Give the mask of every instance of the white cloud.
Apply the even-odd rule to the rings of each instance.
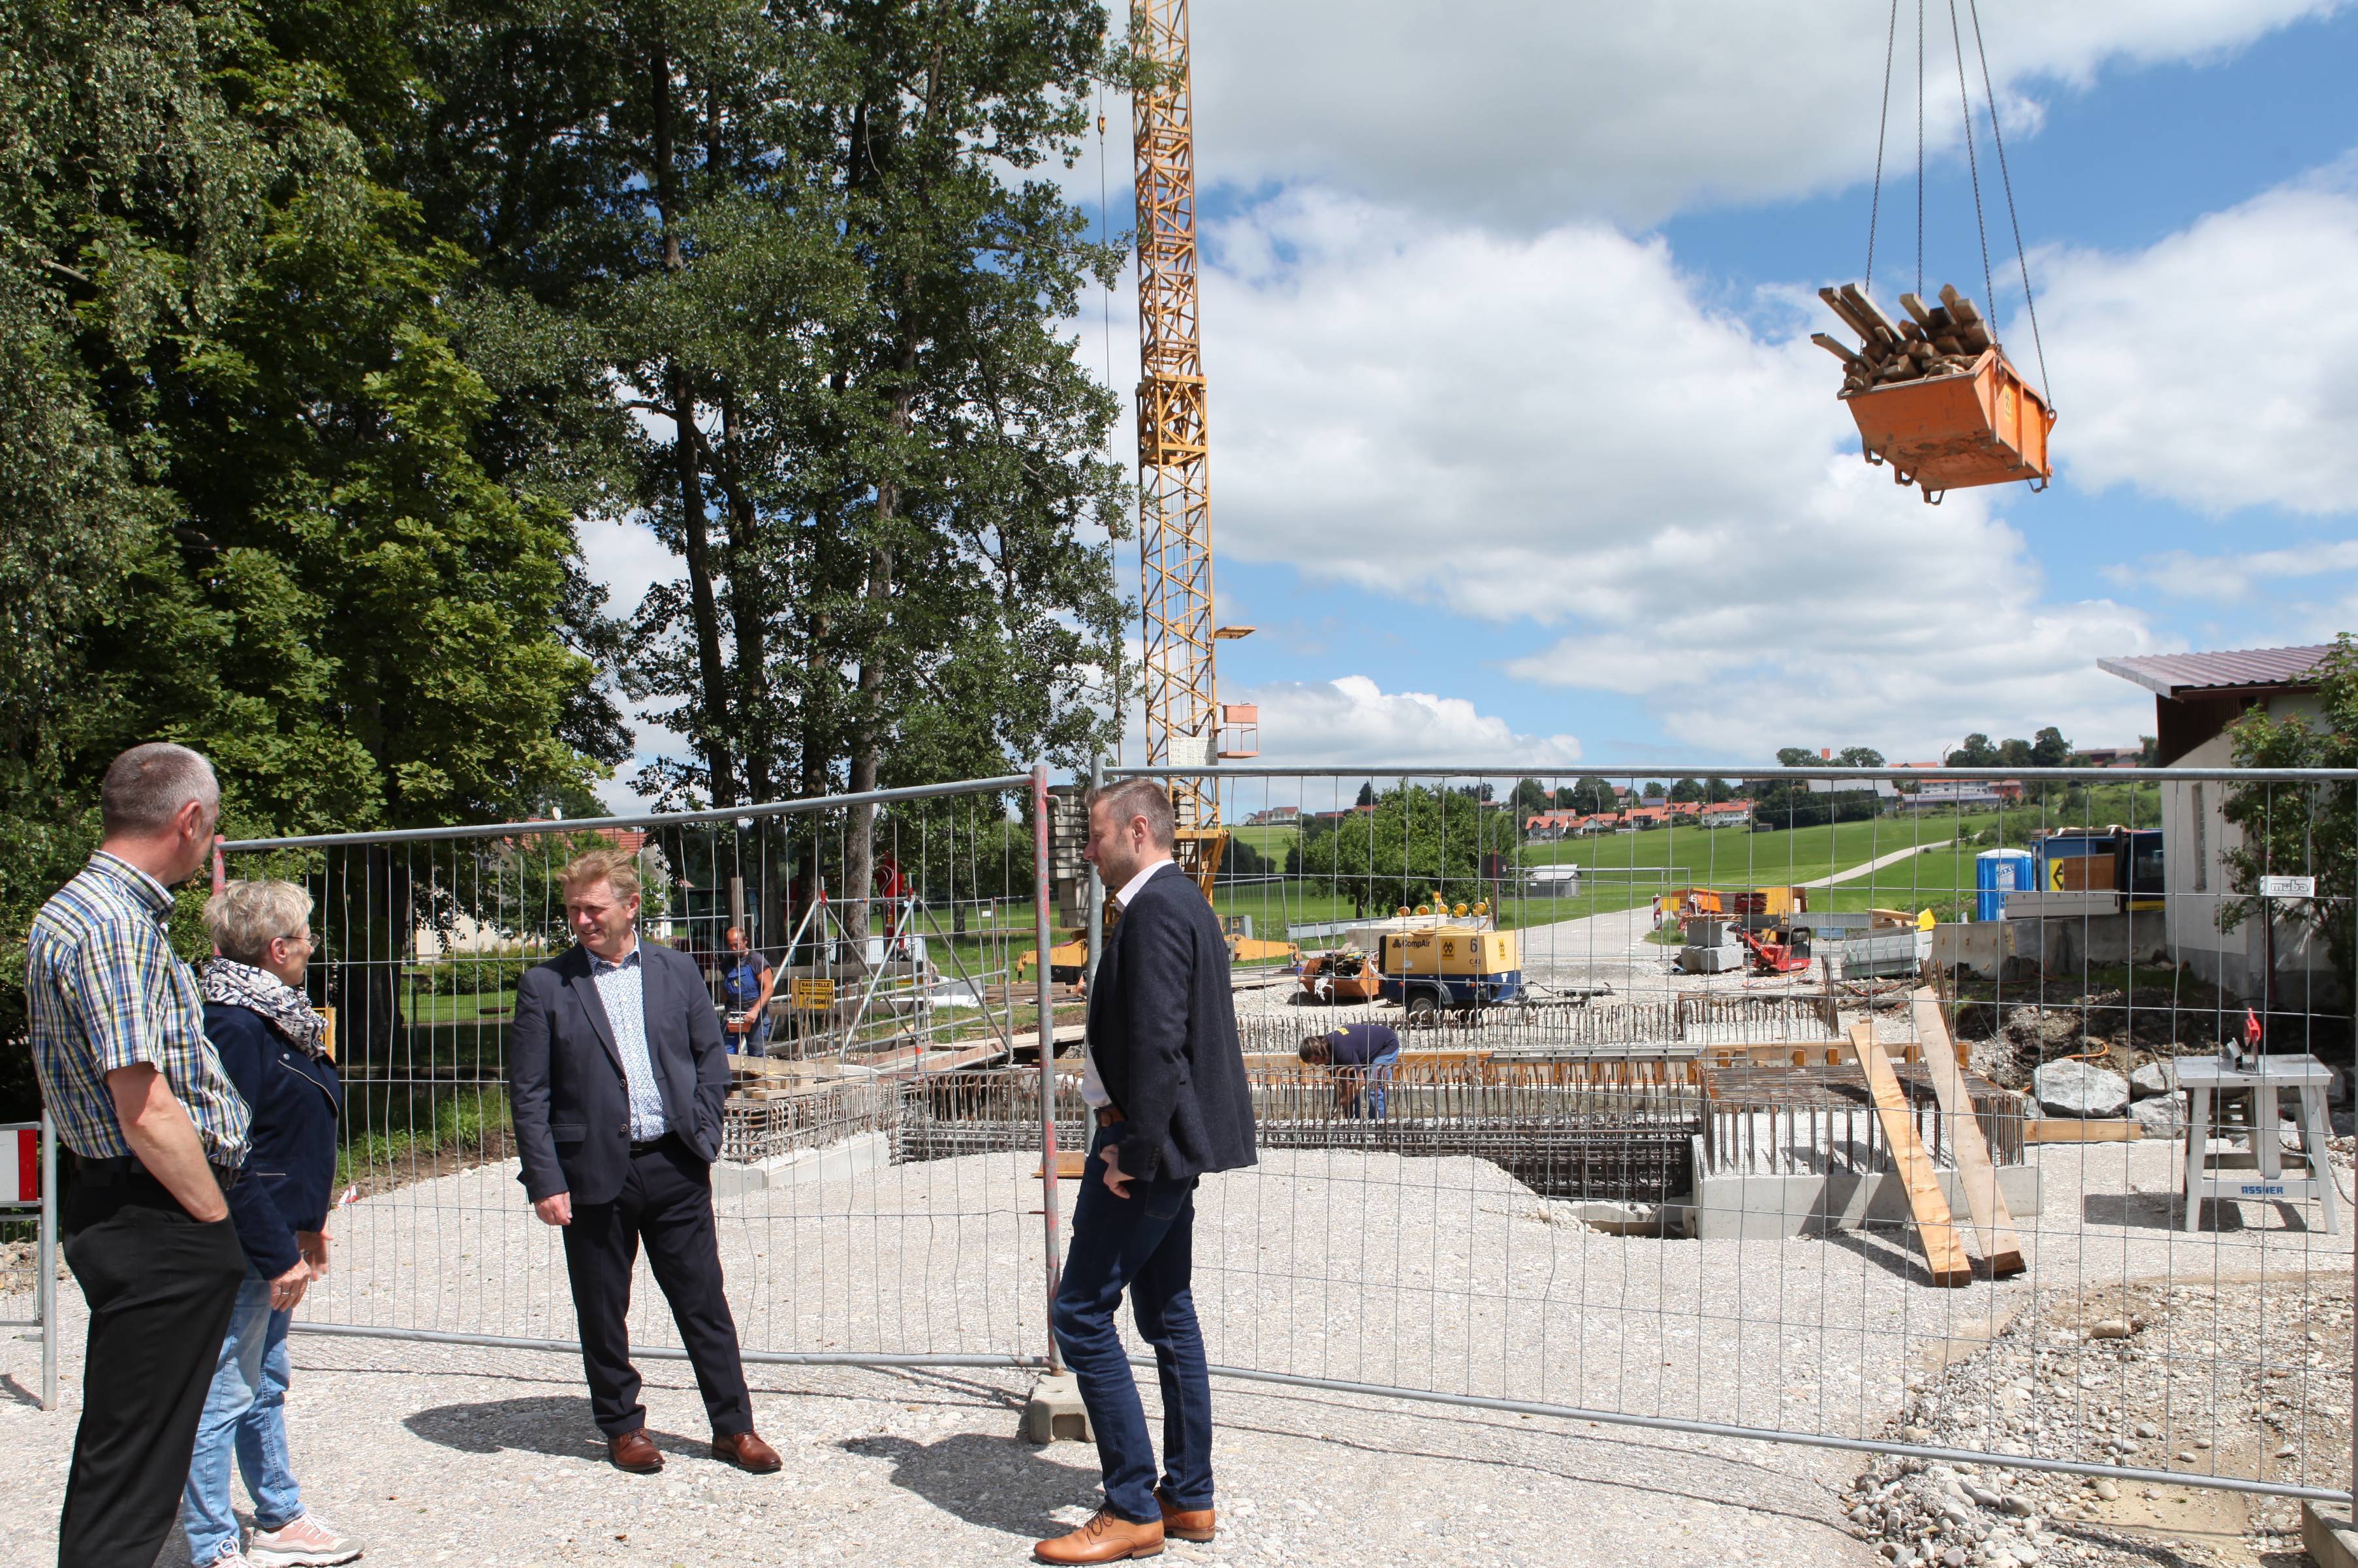
[[[1528,0],[1195,0],[1191,25],[1200,178],[1249,189],[1266,183],[1317,179],[1379,200],[1518,226],[1600,211],[1639,225],[1704,200],[1768,201],[1837,187],[1867,176],[1876,154],[1877,97],[1884,80],[1887,8],[1874,4],[1760,5],[1758,0],[1682,0],[1682,4],[1533,5]],[[2069,5],[1985,0],[1978,6],[2005,125],[2026,136],[2039,116],[2024,91],[2037,81],[2084,84],[2104,66],[2199,59],[2234,49],[2294,21],[2332,13],[2342,0],[2081,0]],[[1927,135],[1953,145],[1958,130],[1954,53],[1937,5],[1927,27]],[[1892,100],[1893,135],[1913,136],[1912,17],[1902,16]],[[1974,102],[1982,95],[1970,27],[1964,40]],[[1127,105],[1109,109],[1114,127],[1127,123]]]
[[[2184,551],[2166,552],[2134,565],[2106,569],[2106,578],[2125,586],[2146,584],[2170,597],[2215,602],[2238,602],[2249,600],[2261,584],[2358,572],[2358,540],[2313,541],[2279,549],[2239,554],[2201,555]]]
[[[2036,722],[2106,739],[2150,719],[2134,693],[2094,672],[2095,658],[2156,645],[2140,615],[2114,604],[2048,602],[2036,562],[1996,509],[2017,503],[2031,523],[2040,503],[2017,490],[1955,492],[1932,510],[1861,461],[1830,361],[1804,341],[1770,341],[1702,306],[1663,245],[1589,222],[1512,239],[1328,196],[1293,195],[1261,204],[1217,232],[1205,290],[1220,548],[1401,600],[1436,603],[1476,618],[1563,627],[1553,647],[1508,666],[1521,680],[1642,697],[1671,741],[1719,757],[1752,756],[1818,737],[1919,753],[1974,729],[2017,733]]]
[[[2058,377],[2059,421],[2054,442],[2060,466],[2072,482],[2098,489],[2117,483],[2212,512],[2270,504],[2309,514],[2344,514],[2358,506],[2358,318],[2346,306],[2347,281],[2358,272],[2358,166],[2350,162],[2202,220],[2145,251],[2125,255],[2071,250],[2043,258],[2040,309]],[[2028,334],[2016,328],[2012,347],[2024,350]]]
[[[1480,712],[1471,700],[1417,692],[1385,693],[1369,678],[1353,674],[1329,682],[1277,682],[1223,695],[1227,701],[1258,704],[1260,711],[1261,763],[1342,766],[1368,763],[1444,766],[1487,763],[1546,770],[1571,767],[1582,759],[1581,742],[1570,734],[1519,734],[1505,719]]]

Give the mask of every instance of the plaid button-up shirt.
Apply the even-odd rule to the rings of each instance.
[[[644,1013],[644,974],[640,945],[635,944],[620,960],[609,960],[590,954],[593,981],[605,1011],[625,1074],[631,1117],[631,1139],[640,1142],[663,1137],[669,1126],[653,1062]]]
[[[155,878],[102,850],[41,908],[28,935],[27,979],[31,1051],[43,1096],[68,1149],[90,1158],[129,1155],[104,1076],[113,1070],[145,1064],[157,1068],[193,1121],[210,1163],[232,1169],[242,1165],[247,1151],[251,1110],[233,1087],[204,1030],[204,1005],[194,975],[170,948],[168,933],[172,897]]]

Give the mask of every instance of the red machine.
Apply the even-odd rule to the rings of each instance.
[[[1779,975],[1804,972],[1809,968],[1812,959],[1806,937],[1785,941],[1768,940],[1739,925],[1735,932],[1749,951],[1752,972],[1758,975]]]

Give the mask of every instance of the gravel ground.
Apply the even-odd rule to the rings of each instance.
[[[1904,1437],[1942,1446],[2009,1446],[2035,1437],[2039,1448],[2142,1468],[2279,1478],[2299,1485],[2347,1487],[2351,1472],[2352,1292],[2345,1276],[2289,1284],[2251,1281],[2181,1287],[2131,1286],[2105,1295],[2040,1301],[2041,1313],[2017,1320],[1985,1353],[1951,1368],[1912,1399],[1901,1421]],[[1851,1518],[1861,1538],[1877,1541],[1899,1568],[1923,1563],[2256,1564],[2300,1560],[2299,1505],[2282,1498],[2241,1497],[2208,1489],[1883,1459],[1857,1480]],[[2179,1351],[2204,1343],[2231,1347],[2227,1364]]]
[[[660,1477],[622,1476],[599,1458],[575,1365],[568,1356],[297,1336],[289,1433],[308,1503],[371,1542],[370,1563],[514,1568],[574,1563],[720,1565],[1024,1561],[1031,1540],[1076,1525],[1096,1504],[1094,1451],[1072,1444],[1035,1449],[1012,1436],[1028,1379],[1018,1375],[752,1367],[758,1420],[787,1460],[782,1476],[749,1477],[706,1459],[701,1410],[684,1365],[648,1363],[650,1425],[670,1462]],[[1284,1565],[1415,1560],[1457,1564],[1626,1564],[1640,1541],[1646,1561],[1666,1564],[1797,1563],[1866,1568],[1880,1560],[1844,1529],[1838,1456],[1746,1443],[1705,1444],[1477,1412],[1431,1414],[1386,1404],[1223,1383],[1216,1391],[1222,1537],[1209,1547],[1173,1543],[1166,1562]],[[34,1347],[12,1339],[0,1353],[0,1433],[14,1458],[0,1490],[17,1526],[8,1561],[38,1563],[50,1557],[79,1387],[79,1351],[64,1357],[65,1409],[44,1415],[27,1400]],[[186,1562],[176,1535],[161,1563]]]

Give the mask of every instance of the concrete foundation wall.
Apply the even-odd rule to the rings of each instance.
[[[712,1166],[712,1184],[715,1199],[729,1199],[761,1191],[806,1183],[838,1180],[860,1172],[881,1169],[890,1162],[891,1147],[886,1133],[866,1132],[818,1148],[806,1149],[750,1163],[720,1162]]]
[[[1894,1174],[1839,1173],[1825,1175],[1726,1175],[1700,1178],[1690,1226],[1699,1238],[1776,1239],[1861,1228],[1865,1224],[1906,1225],[1912,1217],[1903,1183]],[[1998,1189],[2011,1213],[2018,1221],[2039,1213],[2040,1171],[2021,1164],[1998,1169]],[[1961,1225],[1970,1223],[1966,1195],[1957,1172],[1944,1171],[1939,1174],[1950,1207]]]

